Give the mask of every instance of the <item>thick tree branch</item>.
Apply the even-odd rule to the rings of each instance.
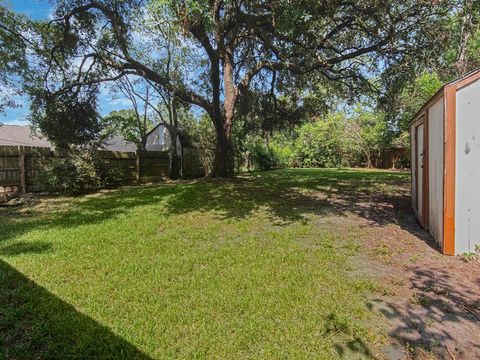
[[[104,63],[115,68],[127,68],[133,70],[131,73],[138,75],[157,83],[171,91],[176,93],[176,95],[186,102],[200,106],[208,112],[212,113],[212,104],[207,100],[194,92],[175,85],[167,79],[146,65],[135,59],[130,53],[128,46],[128,42],[125,36],[127,31],[126,26],[119,15],[108,7],[95,1],[93,1],[88,4],[73,9],[61,18],[51,21],[65,21],[67,31],[70,27],[70,19],[77,14],[94,9],[98,10],[104,14],[109,20],[112,26],[118,46],[127,64],[116,64],[110,59],[106,59],[97,54],[102,59]],[[102,82],[99,80],[90,80],[82,84],[97,83]],[[79,87],[83,82],[76,82]]]

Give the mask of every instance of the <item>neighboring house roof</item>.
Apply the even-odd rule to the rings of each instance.
[[[114,151],[130,152],[134,152],[137,150],[137,146],[133,143],[124,139],[124,138],[118,135],[113,135],[105,144],[105,150]]]
[[[15,146],[22,146],[43,147],[54,148],[53,144],[45,138],[39,135],[33,133],[30,126],[0,124],[0,145]],[[122,137],[114,134],[105,144],[105,150],[113,151],[134,152],[136,151],[136,146],[134,143],[127,141]]]
[[[52,144],[45,138],[39,137],[32,133],[30,126],[9,125],[5,124],[0,124],[0,145],[15,146],[23,146],[44,147],[48,147],[53,148]]]
[[[477,68],[452,81],[445,84],[427,101],[425,102],[412,118],[409,123],[409,126],[417,119],[422,112],[432,104],[443,94],[446,87],[452,85],[459,83],[466,80],[469,83],[474,81],[480,78],[480,68]]]
[[[166,129],[167,129],[165,123],[160,123],[156,125],[146,134],[147,138],[153,134],[158,128],[163,127]],[[177,132],[178,133],[177,136],[183,146],[184,138],[185,140],[185,136],[183,133],[179,128]],[[169,133],[167,133],[168,135],[169,137]]]

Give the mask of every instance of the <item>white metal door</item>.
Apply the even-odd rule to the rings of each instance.
[[[417,211],[420,217],[422,217],[423,201],[423,180],[424,160],[423,162],[424,154],[424,128],[423,123],[417,127],[417,134],[416,139],[417,149],[416,154],[417,152],[417,189],[416,193],[417,197]]]

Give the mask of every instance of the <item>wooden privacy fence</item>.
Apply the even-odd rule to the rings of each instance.
[[[409,167],[410,161],[410,151],[406,148],[391,148],[383,151],[379,163],[379,167],[385,169],[399,169]]]
[[[41,171],[42,159],[47,158],[56,157],[60,158],[64,157],[64,152],[57,150],[54,151],[49,148],[43,148],[24,146],[0,146],[0,186],[7,187],[11,187],[18,186],[22,193],[40,190],[39,174]],[[132,152],[99,151],[100,158],[105,159],[108,167],[116,170],[120,178],[120,183],[125,184],[132,184],[140,182],[144,183],[158,181],[168,177],[169,173],[169,156],[168,151],[158,152],[146,152],[138,155]]]

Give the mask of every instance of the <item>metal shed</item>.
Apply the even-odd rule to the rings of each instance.
[[[412,182],[412,206],[421,225],[426,228],[439,244],[444,254],[454,255],[475,251],[476,245],[480,244],[480,69],[477,69],[456,80],[444,85],[419,111],[410,122]]]

